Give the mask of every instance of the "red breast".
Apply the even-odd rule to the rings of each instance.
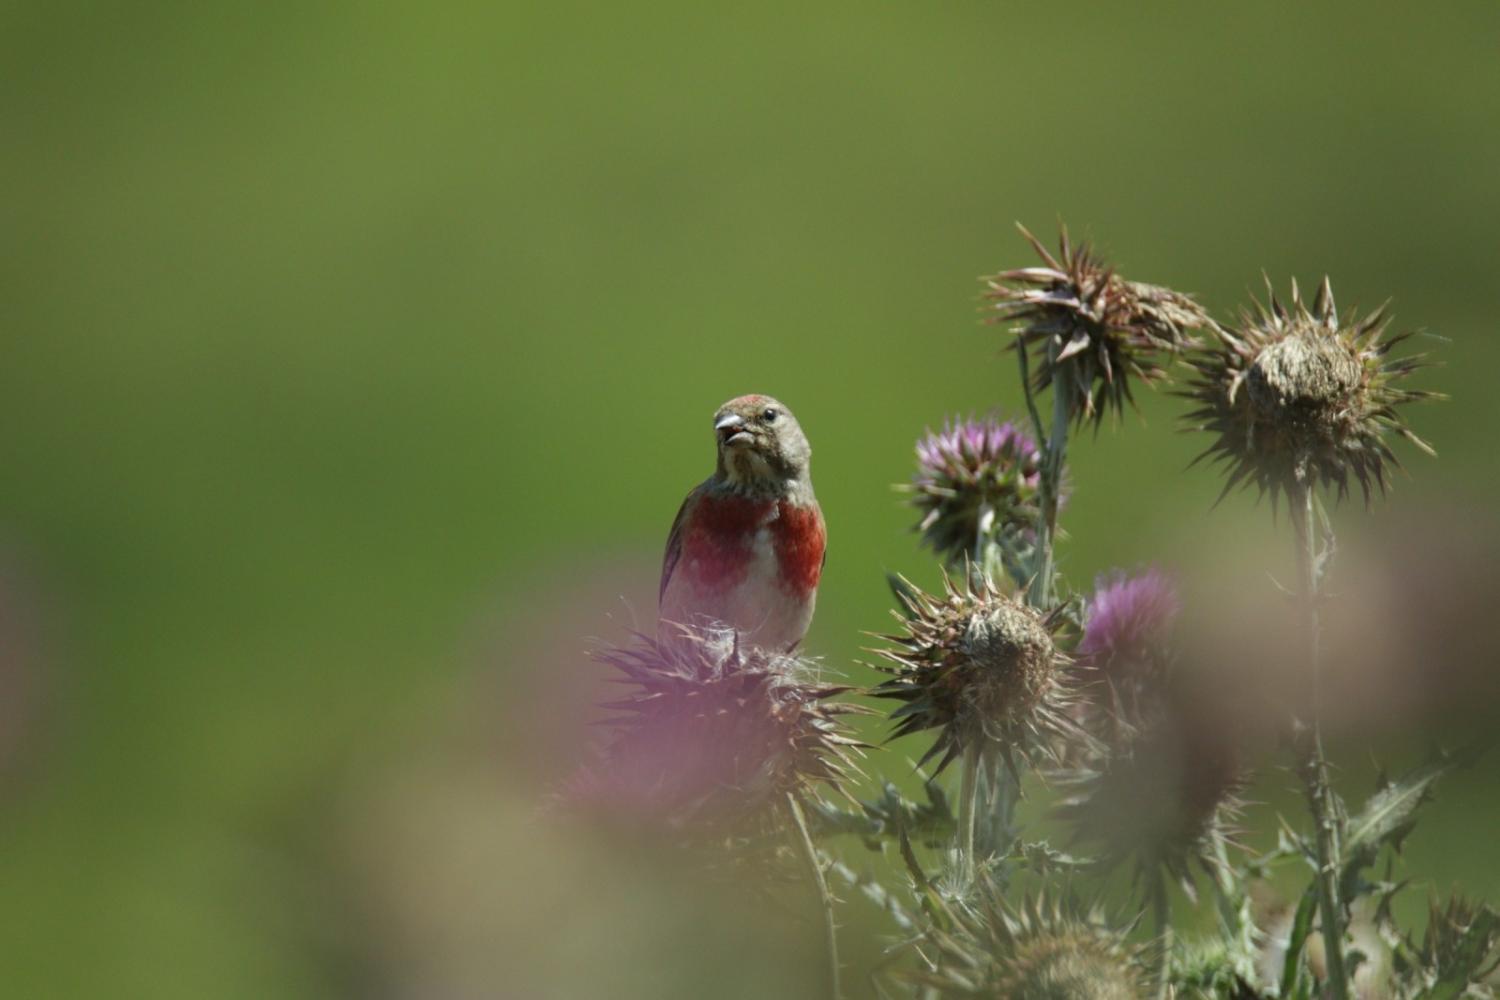
[[[810,595],[818,586],[824,561],[826,542],[826,529],[819,507],[814,503],[808,506],[798,506],[787,500],[780,500],[778,504],[778,517],[771,525],[773,541],[783,586],[802,596]]]
[[[683,534],[683,558],[698,585],[716,591],[728,590],[742,582],[752,562],[756,537],[762,529],[768,530],[777,561],[781,585],[801,597],[815,592],[821,575],[827,534],[818,506],[798,506],[787,500],[756,499],[733,495],[709,495],[697,504]]]

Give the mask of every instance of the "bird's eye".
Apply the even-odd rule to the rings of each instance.
[[[767,423],[773,422],[777,419],[779,412],[776,408],[772,407],[764,410],[762,416],[763,420]]]

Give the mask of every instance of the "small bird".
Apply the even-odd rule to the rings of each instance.
[[[825,560],[826,530],[809,475],[810,447],[795,417],[782,403],[765,395],[748,395],[729,400],[714,414],[713,427],[717,443],[717,465],[714,474],[688,494],[671,527],[664,557],[659,596],[661,623],[701,624],[709,620],[735,628],[743,642],[776,651],[793,650],[802,639],[813,617],[817,588]]]

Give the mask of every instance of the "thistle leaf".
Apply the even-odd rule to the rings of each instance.
[[[1286,949],[1279,995],[1286,998],[1301,996],[1299,980],[1303,980],[1302,971],[1302,957],[1311,928],[1317,900],[1314,884],[1309,884],[1296,910]]]
[[[1430,798],[1435,783],[1449,771],[1472,763],[1483,750],[1474,748],[1453,752],[1438,751],[1432,758],[1395,780],[1384,780],[1356,815],[1348,819],[1344,840],[1346,856],[1343,880],[1348,888],[1358,887],[1360,870],[1374,864],[1382,847],[1388,845],[1399,850],[1401,843],[1414,825],[1417,809]]]

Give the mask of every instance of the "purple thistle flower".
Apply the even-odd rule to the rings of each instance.
[[[1097,667],[1119,662],[1140,664],[1152,658],[1164,643],[1168,632],[1181,608],[1176,588],[1169,576],[1154,566],[1132,577],[1119,570],[1098,577],[1093,598],[1089,601],[1084,635],[1077,649],[1079,658]]]
[[[977,474],[985,464],[1001,461],[1034,463],[1040,454],[1035,441],[1012,421],[1002,421],[991,415],[983,419],[970,418],[960,421],[950,418],[940,432],[930,432],[915,446],[922,475],[937,478],[957,470],[968,470]],[[1029,484],[1036,485],[1038,473],[1034,467],[1022,474]]]
[[[925,543],[952,564],[973,553],[980,531],[1030,530],[1038,514],[1040,450],[1033,438],[1012,421],[992,417],[947,420],[940,432],[929,431],[916,445],[917,470],[911,483],[898,487],[913,495],[911,503],[923,515],[917,527]]]

